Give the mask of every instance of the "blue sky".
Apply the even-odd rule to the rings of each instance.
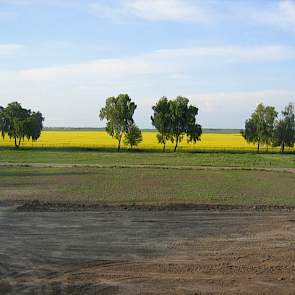
[[[97,127],[105,124],[98,119],[99,110],[107,97],[127,92],[138,105],[135,116],[136,121],[141,128],[151,127],[150,118],[152,105],[162,96],[173,98],[179,95],[187,96],[199,109],[199,122],[205,127],[242,128],[245,120],[260,101],[281,109],[290,101],[295,101],[295,0],[262,0],[258,1],[240,0],[97,0],[0,0],[0,106],[16,100],[22,103],[24,107],[40,110],[46,118],[45,126]]]

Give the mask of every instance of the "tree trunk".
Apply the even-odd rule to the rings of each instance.
[[[118,144],[117,151],[120,152],[121,145],[121,141],[122,137],[121,135],[118,141]]]
[[[285,147],[285,143],[282,143],[281,150],[282,153],[284,153]]]
[[[260,143],[258,143],[257,150],[258,154],[260,150]]]
[[[178,146],[178,142],[179,138],[178,135],[176,139],[176,144],[174,148],[174,152],[176,152]]]
[[[166,144],[165,142],[163,145],[163,152],[165,152]]]
[[[17,142],[17,138],[14,138],[14,140],[15,148],[19,148],[19,146]]]

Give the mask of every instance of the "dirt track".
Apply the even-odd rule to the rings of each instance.
[[[284,211],[263,212],[231,210],[214,211],[196,210],[163,211],[123,210],[105,210],[73,212],[20,212],[11,207],[1,206],[0,211],[0,294],[160,294],[295,294],[295,213]]]
[[[229,166],[206,166],[192,165],[188,166],[182,165],[170,165],[136,164],[76,164],[46,163],[20,163],[4,162],[0,162],[0,167],[22,167],[45,168],[67,168],[78,167],[83,168],[87,167],[98,168],[139,168],[162,169],[187,170],[211,170],[215,171],[222,170],[239,170],[262,171],[285,172],[295,174],[295,168],[288,168],[266,167],[251,167]]]

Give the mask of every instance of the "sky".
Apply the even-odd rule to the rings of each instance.
[[[189,98],[191,103],[199,108],[198,122],[205,128],[242,128],[246,120],[259,102],[275,106],[280,110],[289,102],[295,102],[295,0],[108,0],[0,0],[0,105],[4,106],[13,101],[19,101],[23,107],[41,111],[45,117],[45,127],[102,127],[106,123],[100,121],[98,114],[107,97],[127,93],[138,105],[134,117],[137,124],[142,128],[151,128],[152,107],[161,96],[174,98],[180,95]]]

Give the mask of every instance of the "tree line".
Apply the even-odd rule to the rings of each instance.
[[[176,151],[179,144],[183,139],[186,134],[187,142],[195,142],[200,139],[202,132],[201,125],[197,124],[196,117],[198,114],[198,108],[189,104],[189,99],[179,96],[176,99],[168,100],[167,97],[162,97],[152,108],[154,113],[151,117],[153,126],[158,130],[157,138],[159,143],[163,145],[163,151],[165,151],[167,141],[174,143],[174,151]],[[106,120],[106,129],[107,133],[118,141],[118,151],[120,151],[121,144],[122,138],[125,144],[130,146],[131,149],[143,140],[141,131],[134,122],[133,117],[134,112],[138,106],[133,102],[132,102],[128,94],[121,94],[116,97],[111,97],[107,98],[105,105],[100,111],[100,120]]]
[[[174,143],[174,153],[184,138],[189,142],[195,143],[201,139],[202,131],[201,125],[197,123],[197,117],[199,109],[195,106],[189,104],[189,99],[185,97],[179,96],[174,99],[169,99],[165,97],[160,98],[152,108],[153,112],[151,119],[152,125],[157,129],[157,140],[163,147],[164,153],[168,142]],[[285,151],[285,147],[294,147],[295,141],[295,109],[294,104],[289,103],[281,113],[280,116],[274,106],[264,106],[264,104],[260,103],[250,117],[245,123],[245,129],[240,132],[248,143],[257,144],[257,150],[260,150],[261,145],[267,146],[280,147],[282,153]],[[119,94],[117,97],[113,96],[106,99],[105,104],[100,110],[99,115],[100,120],[106,120],[106,132],[115,139],[117,140],[117,150],[120,151],[122,142],[130,147],[131,150],[143,140],[141,130],[136,124],[133,118],[137,105],[131,99],[128,94]],[[20,147],[21,143],[25,138],[34,141],[40,137],[43,126],[44,117],[40,112],[36,112],[24,108],[17,102],[13,102],[4,107],[0,107],[0,131],[4,139],[6,135],[13,140],[16,148]]]
[[[277,147],[280,147],[282,153],[285,151],[285,147],[294,147],[295,141],[295,108],[293,103],[289,103],[281,113],[280,117],[274,106],[265,106],[261,102],[256,108],[249,119],[245,123],[245,129],[241,132],[246,141],[250,143],[257,144],[257,151],[259,152],[261,144],[262,145]]]

